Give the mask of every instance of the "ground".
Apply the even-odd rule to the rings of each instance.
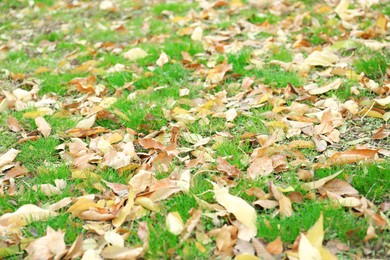
[[[0,7],[0,258],[9,259],[75,258],[88,259],[210,259],[283,259],[326,259],[385,258],[389,256],[390,171],[390,97],[390,37],[388,28],[390,9],[389,1],[289,1],[228,0],[224,1],[145,1],[106,0],[100,1],[2,0]]]

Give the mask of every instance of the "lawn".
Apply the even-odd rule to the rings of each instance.
[[[91,0],[77,1],[43,0],[2,0],[0,8],[0,259],[7,259],[346,259],[369,258],[384,259],[390,256],[389,218],[390,214],[390,38],[389,29],[390,3],[384,0],[374,1],[260,1],[248,0],[202,1]]]

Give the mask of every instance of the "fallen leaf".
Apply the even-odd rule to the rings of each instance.
[[[373,239],[377,237],[377,236],[375,232],[375,228],[370,224],[367,230],[365,238],[364,237],[364,242],[366,242]]]
[[[19,132],[23,130],[22,126],[19,123],[19,122],[15,117],[9,116],[7,120],[7,124],[10,130],[14,132]]]
[[[128,197],[126,203],[126,204],[121,210],[118,216],[115,217],[112,221],[113,226],[117,228],[123,224],[125,222],[126,218],[130,213],[134,205],[135,195],[136,195],[131,186],[128,190]]]
[[[104,234],[104,239],[105,241],[113,246],[121,247],[125,247],[124,246],[125,241],[124,241],[123,237],[114,231],[109,231]]]
[[[21,151],[12,148],[5,153],[0,156],[0,168],[14,161],[14,160],[20,152]]]
[[[25,249],[28,254],[29,259],[35,260],[46,259],[50,259],[54,256],[58,255],[63,252],[66,248],[66,243],[65,245],[64,238],[65,234],[62,230],[55,231],[49,226],[46,231],[46,235],[43,237],[37,239],[29,244],[27,248]]]
[[[318,249],[311,245],[310,241],[308,240],[304,234],[301,234],[301,237],[299,245],[299,259],[321,260],[322,260],[321,254],[320,253]]]
[[[244,225],[251,231],[251,235],[248,237],[240,237],[240,233],[237,237],[243,240],[248,241],[252,238],[257,234],[256,219],[256,213],[255,209],[251,206],[243,199],[229,194],[228,189],[224,187],[219,187],[217,184],[213,183],[214,189],[215,197],[218,203],[225,207],[228,212],[233,214],[239,222],[240,222]]]
[[[51,131],[51,127],[42,116],[38,116],[40,117],[35,118],[35,122],[38,128],[38,132],[39,131],[42,133],[44,137],[48,137],[50,135]]]
[[[378,152],[378,149],[352,149],[342,152],[338,152],[332,155],[330,159],[329,158],[329,163],[334,164],[348,164],[357,162],[363,160],[374,160]]]
[[[141,59],[142,59],[148,56],[148,55],[143,49],[136,47],[138,48],[135,48],[131,49],[123,54],[123,56],[127,59],[131,61],[135,61]]]
[[[352,187],[349,183],[340,179],[333,179],[329,181],[322,187],[326,190],[329,191],[338,195],[358,195],[358,191]]]
[[[50,210],[46,210],[38,207],[38,206],[30,204],[27,204],[22,206],[14,212],[13,213],[9,213],[3,214],[0,218],[0,225],[4,226],[8,226],[9,225],[14,224],[17,226],[25,226],[33,222],[46,220],[54,216],[55,216],[59,215],[57,213]]]
[[[279,235],[276,239],[271,242],[266,246],[266,250],[271,254],[274,255],[278,255],[282,253],[283,251],[283,243],[280,236]]]
[[[324,67],[331,66],[340,59],[339,58],[339,57],[331,52],[326,50],[322,50],[324,51],[315,51],[308,56],[304,61],[304,63],[305,63],[312,66],[322,66]]]
[[[371,138],[375,140],[382,139],[383,139],[390,135],[390,131],[385,131],[390,125],[386,124],[384,125],[380,128],[377,131]]]
[[[319,180],[307,183],[302,184],[301,187],[302,189],[307,191],[320,188],[321,187],[327,183],[329,181],[333,179],[339,175],[343,170],[340,170],[334,174],[326,177]]]
[[[129,248],[114,246],[108,246],[101,252],[101,256],[106,259],[115,259],[122,260],[127,259],[125,260],[137,259],[143,252],[143,247]]]
[[[94,115],[77,123],[76,128],[86,129],[93,128],[91,127],[95,124],[96,116],[96,115]]]
[[[62,194],[61,190],[57,187],[52,185],[53,184],[42,184],[40,185],[36,185],[32,186],[32,188],[34,191],[38,191],[39,190],[44,194],[49,197],[52,196]]]
[[[184,228],[184,224],[182,219],[179,213],[177,212],[169,212],[166,218],[166,225],[169,232],[175,235],[179,235],[183,230]]]
[[[267,157],[262,157],[258,158],[255,158],[252,162],[247,170],[247,172],[252,179],[254,179],[260,176],[264,177],[269,175],[274,171],[273,162],[271,158]]]
[[[203,37],[203,29],[200,27],[196,27],[193,32],[191,36],[191,39],[194,41],[201,41]]]
[[[162,52],[159,57],[157,61],[156,60],[156,65],[160,66],[161,67],[162,67],[167,63],[169,62],[169,58],[167,54],[164,52]]]
[[[319,95],[327,92],[331,90],[337,90],[340,86],[342,84],[342,80],[339,78],[336,79],[336,80],[319,88],[310,89],[308,92],[312,95]]]
[[[241,172],[241,171],[234,166],[230,164],[227,160],[220,157],[217,160],[218,166],[217,164],[217,169],[220,171],[227,173],[228,175],[229,176],[234,178],[235,177],[240,176]]]

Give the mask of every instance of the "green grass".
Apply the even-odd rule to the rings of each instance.
[[[356,69],[358,73],[364,72],[365,75],[369,78],[374,80],[378,80],[383,79],[386,73],[386,68],[388,67],[389,63],[390,56],[390,52],[385,51],[384,53],[376,52],[373,53],[368,55],[364,55],[361,57],[355,60],[353,65]]]
[[[184,3],[186,2],[181,2],[179,3],[161,3],[157,4],[152,7],[152,11],[156,14],[159,15],[164,11],[168,11],[172,12],[177,15],[182,14],[184,14],[194,7],[194,4]]]
[[[45,163],[53,163],[60,162],[56,150],[56,148],[60,143],[58,139],[53,137],[49,137],[47,138],[40,138],[35,141],[28,141],[16,147],[21,151],[17,158],[17,160],[21,162],[30,172],[34,172],[37,167],[44,166]]]

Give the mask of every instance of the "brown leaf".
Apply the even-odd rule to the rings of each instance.
[[[211,82],[212,84],[216,84],[222,81],[226,73],[227,72],[231,70],[232,70],[233,67],[230,63],[230,66],[227,62],[227,60],[226,59],[223,63],[216,66],[207,73],[207,80]]]
[[[225,225],[221,228],[220,228],[218,234],[217,232],[216,241],[216,248],[217,246],[216,253],[218,255],[220,254],[226,257],[227,256],[232,256],[233,254],[233,248],[236,242],[237,238],[237,229],[232,226],[228,227],[229,226]]]
[[[217,164],[217,169],[220,171],[227,173],[229,176],[234,178],[235,177],[240,176],[241,172],[241,171],[234,166],[230,164],[227,160],[220,157],[217,160],[218,166]]]
[[[65,259],[71,259],[80,258],[82,255],[84,251],[83,248],[83,236],[81,233],[76,239],[69,249],[67,253],[64,258]]]
[[[107,129],[103,127],[97,126],[99,127],[89,128],[91,129],[79,128],[74,128],[66,131],[65,134],[70,137],[75,137],[82,138],[95,135],[102,133],[107,132]]]
[[[380,128],[377,131],[371,138],[375,140],[379,139],[383,139],[390,135],[390,131],[385,131],[390,125],[386,124],[384,125]]]
[[[153,139],[147,138],[143,138],[145,139],[139,139],[137,140],[138,142],[143,148],[148,149],[155,149],[164,150],[165,148],[165,146],[160,142]]]
[[[249,167],[247,171],[249,175],[252,179],[254,179],[260,176],[264,177],[269,175],[270,174],[271,174],[274,169],[273,162],[271,158],[267,157],[263,156],[265,157],[256,158],[253,160]]]
[[[42,116],[38,116],[40,117],[35,118],[35,122],[38,128],[38,131],[42,133],[44,137],[48,137],[49,136],[51,131],[51,127]]]
[[[266,250],[271,254],[274,255],[278,255],[282,253],[283,251],[283,243],[280,236],[278,236],[275,240],[271,242],[266,246]]]
[[[7,180],[11,178],[16,178],[24,175],[28,173],[29,172],[27,168],[23,166],[16,166],[6,172],[6,174],[4,178],[4,180]]]
[[[256,253],[257,256],[261,258],[259,259],[266,260],[273,260],[274,258],[266,249],[263,243],[258,239],[254,238],[253,240],[252,238],[252,243],[255,249]]]
[[[18,121],[15,117],[9,116],[7,120],[7,124],[10,130],[14,132],[19,132],[23,130],[22,126],[20,125]]]
[[[333,179],[326,183],[323,187],[325,190],[329,191],[338,195],[358,195],[358,191],[355,189],[348,183],[347,182],[340,179]]]
[[[364,239],[364,242],[366,242],[377,237],[376,233],[375,232],[375,228],[370,224],[367,230],[366,235]]]
[[[373,160],[377,154],[379,150],[380,149],[353,149],[346,151],[342,152],[338,152],[332,155],[333,156],[329,159],[329,163],[334,164],[348,164],[357,162],[363,160]]]

